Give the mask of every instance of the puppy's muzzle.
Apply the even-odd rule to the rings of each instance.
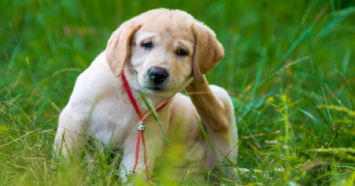
[[[165,68],[159,67],[153,67],[148,70],[148,75],[149,79],[155,86],[163,84],[169,77],[169,73],[168,72]]]

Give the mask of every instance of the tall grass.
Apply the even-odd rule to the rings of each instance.
[[[160,1],[156,0],[148,1],[135,0],[129,1],[95,1],[1,0],[0,5],[0,41],[1,45],[0,64],[0,185],[120,185],[114,163],[108,163],[105,153],[93,152],[97,158],[86,166],[66,166],[54,161],[51,153],[57,125],[58,115],[68,101],[76,78],[105,47],[110,34],[124,21],[147,10],[160,7],[183,9],[192,14],[195,18],[204,22],[214,30],[225,49],[225,58],[207,77],[210,83],[224,87],[229,91],[234,104],[240,142],[236,178],[225,184],[256,185],[353,185],[355,178],[355,116],[354,112],[355,94],[355,67],[354,63],[355,39],[355,2],[351,0],[316,0],[284,1],[280,0],[238,1],[231,0],[221,1]],[[142,180],[135,182],[139,185]]]

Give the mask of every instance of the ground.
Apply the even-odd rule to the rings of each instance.
[[[0,5],[0,49],[0,185],[114,185],[119,184],[116,170],[107,156],[102,157],[98,153],[92,152],[98,158],[86,166],[78,167],[74,166],[68,167],[53,159],[51,152],[57,125],[58,115],[68,101],[77,76],[86,69],[97,55],[104,50],[110,34],[124,21],[147,10],[160,7],[173,8],[185,10],[212,28],[225,49],[225,57],[217,67],[207,75],[209,82],[227,89],[233,100],[239,137],[239,146],[238,165],[233,165],[237,173],[235,178],[227,180],[212,174],[209,180],[220,180],[226,184],[257,185],[353,185],[355,177],[355,113],[354,109],[355,97],[354,90],[355,86],[355,0],[304,0],[294,1],[272,0],[244,1],[192,1],[145,1],[141,0],[127,1],[95,1],[1,0]],[[172,184],[164,178],[160,178],[157,183]]]

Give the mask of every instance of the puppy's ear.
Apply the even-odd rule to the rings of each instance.
[[[123,24],[122,24],[111,36],[108,42],[108,44],[106,50],[106,59],[115,77],[117,77],[121,74],[128,56],[129,58],[130,42],[132,37],[135,33],[141,26],[142,25],[138,25],[130,24],[127,22]]]
[[[224,56],[224,51],[222,45],[218,41],[213,31],[206,26],[201,23],[196,24],[192,25],[192,31],[195,38],[195,45],[193,61],[193,73],[194,79],[198,82],[202,84],[204,82],[203,75],[204,74],[212,70],[219,62]]]

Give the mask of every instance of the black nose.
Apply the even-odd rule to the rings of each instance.
[[[169,74],[165,68],[159,67],[153,67],[148,70],[148,74],[150,81],[154,82],[154,84],[159,84],[165,81],[169,76]]]

